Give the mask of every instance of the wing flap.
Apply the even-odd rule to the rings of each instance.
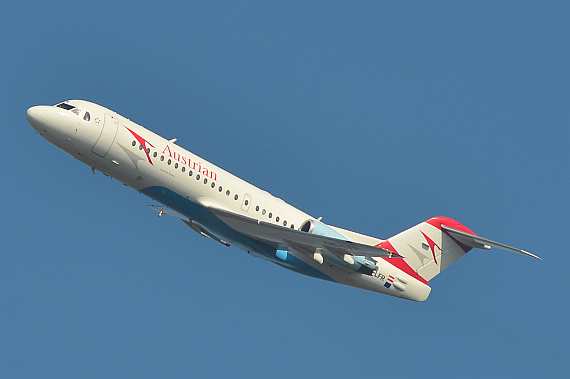
[[[542,260],[543,259],[527,251],[509,246],[501,243],[497,242],[475,235],[459,230],[452,228],[442,224],[441,226],[447,233],[460,242],[468,246],[476,248],[485,249],[489,250],[493,247],[518,253]]]

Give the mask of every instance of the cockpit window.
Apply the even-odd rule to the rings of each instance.
[[[74,106],[64,103],[61,103],[56,106],[67,110],[71,110],[75,108]]]
[[[71,105],[66,103],[61,103],[56,106],[61,108],[67,110],[69,110],[73,113],[82,118],[86,121],[90,121],[90,113],[85,110]]]

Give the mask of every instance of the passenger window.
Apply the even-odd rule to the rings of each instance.
[[[199,180],[200,179],[200,175],[198,175],[200,174],[196,175],[196,180]]]

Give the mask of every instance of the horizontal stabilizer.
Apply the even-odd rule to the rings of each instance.
[[[542,260],[543,259],[527,251],[516,248],[500,243],[484,238],[456,229],[447,226],[442,223],[441,228],[444,230],[452,237],[463,244],[470,247],[489,250],[493,247],[510,251],[522,254],[538,259]]]

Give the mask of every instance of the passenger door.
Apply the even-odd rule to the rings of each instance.
[[[109,114],[105,114],[105,115],[101,128],[101,132],[97,141],[92,148],[92,152],[102,157],[105,157],[115,139],[118,128],[118,120]]]

